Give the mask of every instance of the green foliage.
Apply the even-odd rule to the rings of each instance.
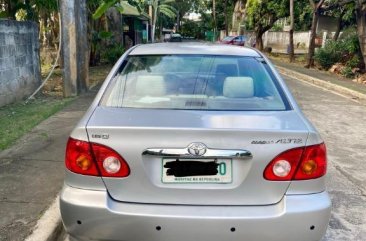
[[[350,53],[360,53],[360,47],[359,40],[358,38],[356,29],[352,28],[348,28],[350,29],[345,30],[341,36],[340,39],[340,41],[344,43],[345,50],[346,50]]]
[[[24,20],[30,20],[37,21],[41,15],[48,14],[57,11],[58,7],[58,3],[57,0],[30,0],[26,1],[16,0],[11,0],[12,4],[11,5],[11,9],[7,9],[6,11],[1,11],[0,9],[0,18],[5,17],[9,17],[13,19]]]
[[[343,68],[341,72],[342,75],[348,78],[352,78],[354,75],[354,74],[351,67],[347,66]]]
[[[114,37],[112,32],[104,31],[97,32],[95,31],[93,32],[92,33],[91,44],[91,48],[92,52],[99,56],[93,56],[98,59],[93,60],[92,65],[96,65],[100,60],[99,55],[102,59],[103,61],[109,64],[114,64],[124,52],[125,51],[122,45],[114,42]]]
[[[295,0],[294,3],[294,15],[295,19],[294,24],[295,31],[307,31],[311,28],[312,18],[312,10],[308,0]]]
[[[96,34],[98,35],[96,36],[98,39],[99,40],[107,40],[112,38],[113,37],[113,33],[111,32],[106,31],[102,31]]]
[[[107,63],[112,64],[113,64],[121,57],[125,50],[123,46],[119,44],[114,44],[106,47],[102,52],[102,57]]]
[[[274,31],[282,31],[283,29],[282,25],[280,24],[276,24],[278,23],[274,24],[274,25],[271,30]]]
[[[185,37],[193,37],[197,39],[204,39],[205,35],[205,32],[209,30],[210,29],[207,25],[207,27],[201,22],[195,22],[191,20],[184,20],[180,30],[180,33]]]
[[[97,9],[92,15],[93,19],[97,19],[101,17],[109,8],[113,6],[119,2],[119,0],[105,0],[101,2],[101,3]]]
[[[177,11],[173,6],[166,4],[163,4],[159,5],[159,12],[170,18],[174,18],[176,17],[176,13]]]
[[[272,27],[277,20],[284,17],[289,16],[289,4],[288,0],[248,0],[247,5],[247,24],[250,29],[259,30],[264,32]]]
[[[114,7],[122,14],[124,10],[124,9],[121,4],[121,0],[96,0],[98,1],[97,3],[99,4],[93,15],[92,14],[93,19],[98,19],[102,17],[106,12],[109,8]],[[143,0],[128,0],[124,2],[126,2],[130,5],[136,7],[140,13],[141,11],[142,13],[142,6],[145,6],[145,1]],[[95,5],[95,0],[90,1],[93,2],[92,5]],[[167,1],[169,0],[165,0]]]
[[[337,41],[329,40],[323,48],[318,49],[318,50],[315,55],[315,59],[322,67],[323,68],[327,70],[332,67],[335,63],[337,63],[341,60],[344,53],[342,48],[341,48],[343,44],[341,41]]]
[[[0,19],[3,18],[7,18],[8,17],[8,13],[5,11],[1,11],[0,9]]]
[[[350,69],[357,68],[360,64],[360,60],[359,56],[355,55],[352,58],[346,62],[346,67],[352,68]]]
[[[342,71],[344,75],[348,77],[353,75],[352,70],[360,65],[360,48],[358,39],[357,35],[354,30],[353,33],[348,33],[347,30],[342,38],[337,41],[332,40],[328,40],[325,46],[317,51],[315,55],[315,60],[326,70],[330,68],[337,63],[341,63],[346,66]]]

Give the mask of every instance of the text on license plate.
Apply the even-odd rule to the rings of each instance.
[[[232,159],[205,159],[201,160],[189,159],[168,159],[162,159],[162,182],[165,183],[185,184],[190,183],[194,184],[195,183],[199,184],[200,183],[232,183]]]

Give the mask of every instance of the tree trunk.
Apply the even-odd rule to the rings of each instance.
[[[89,53],[90,55],[89,49],[87,25],[87,0],[78,0],[76,4],[76,9],[75,13],[77,17],[76,25],[77,27],[77,61],[78,89],[79,93],[88,91],[90,85],[89,80]]]
[[[8,0],[7,3],[7,15],[8,15],[7,17],[11,19],[15,20],[15,14],[16,12],[15,5],[13,9],[12,0]]]
[[[290,0],[290,19],[291,23],[290,23],[289,40],[289,58],[290,62],[294,62],[294,43],[293,39],[294,29],[294,0]]]
[[[112,7],[107,10],[105,15],[107,19],[108,27],[109,31],[113,33],[113,42],[117,44],[122,44],[122,33],[123,29],[121,15],[119,11],[114,7]]]
[[[361,50],[364,63],[366,66],[366,10],[366,6],[360,3],[360,0],[358,1],[358,5],[356,9],[357,30]]]
[[[153,44],[155,42],[155,38],[156,24],[157,19],[158,7],[158,0],[155,0],[153,4],[153,14],[152,29],[152,40]]]
[[[214,5],[212,7],[213,21],[214,37],[214,41],[216,41],[217,24],[216,19],[216,0],[213,0],[212,4]]]
[[[150,3],[148,9],[150,19],[149,22],[149,31],[148,38],[152,43],[152,32],[153,26],[152,28],[153,24],[153,7]]]
[[[227,36],[229,35],[228,26],[228,17],[227,8],[227,4],[228,0],[225,0],[224,6],[225,22],[225,35]]]
[[[313,16],[311,29],[310,38],[309,48],[308,50],[307,63],[305,67],[308,68],[312,67],[314,64],[314,59],[313,59],[315,52],[315,45],[316,33],[319,16],[319,8],[317,8],[313,10]]]
[[[238,19],[238,14],[239,16],[240,12],[238,9],[239,9],[240,0],[239,0],[235,2],[234,9],[232,16],[232,27],[231,31],[234,32],[232,31],[236,31]]]
[[[65,97],[75,96],[82,92],[87,91],[89,82],[88,77],[89,61],[89,56],[87,36],[87,27],[86,0],[79,0],[76,4],[74,0],[68,1],[61,1],[60,8],[62,28],[62,40],[63,62],[64,66],[63,70],[64,94]]]
[[[64,66],[63,73],[63,87],[64,97],[78,96],[78,94],[77,57],[77,27],[75,13],[75,1],[61,1],[60,7],[62,27],[62,40],[63,62]]]
[[[244,23],[246,15],[246,8],[247,0],[237,0],[235,3],[235,5],[232,18],[232,31],[237,33],[237,35],[241,35],[244,34],[244,30],[242,27],[242,26]]]
[[[46,46],[47,40],[47,17],[46,13],[42,12],[40,17],[40,28],[41,40],[41,44],[42,46]]]
[[[176,32],[179,32],[180,28],[180,13],[178,10],[177,15],[177,17],[176,22],[177,20],[176,25]]]
[[[260,30],[258,30],[256,34],[256,48],[261,51],[263,51],[264,48],[263,43],[263,37],[264,31]]]
[[[162,42],[163,38],[163,23],[162,18],[160,18],[159,29],[159,41]]]
[[[337,41],[340,35],[340,33],[342,29],[342,19],[344,14],[343,10],[340,16],[337,20],[337,27],[334,37],[333,35],[333,40],[336,41]]]

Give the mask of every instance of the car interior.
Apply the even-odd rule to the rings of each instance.
[[[218,58],[209,67],[205,68],[200,67],[199,71],[184,71],[177,60],[174,65],[170,62],[164,62],[154,70],[151,68],[142,70],[132,71],[127,74],[121,74],[116,76],[116,83],[111,93],[111,98],[106,102],[106,106],[140,108],[158,108],[181,109],[205,109],[214,110],[227,109],[229,105],[233,110],[251,109],[278,109],[283,110],[285,107],[269,75],[261,69],[253,68],[247,60],[243,61],[239,59],[222,59]],[[258,61],[254,59],[251,61]]]

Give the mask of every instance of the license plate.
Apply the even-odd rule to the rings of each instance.
[[[162,159],[162,183],[185,184],[190,184],[215,183],[219,184],[232,183],[232,159],[206,159],[202,160],[188,159]]]

